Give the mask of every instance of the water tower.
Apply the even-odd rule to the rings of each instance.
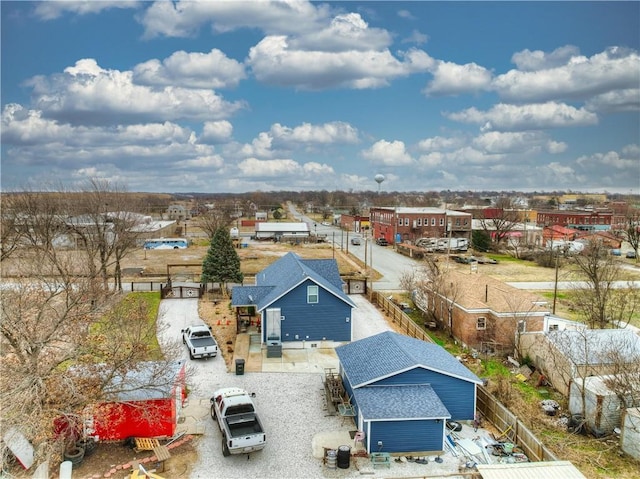
[[[380,191],[380,186],[382,182],[386,179],[384,175],[382,174],[376,174],[374,178],[374,179],[378,184],[378,195]]]

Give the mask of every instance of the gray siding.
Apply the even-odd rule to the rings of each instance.
[[[402,453],[436,451],[442,451],[444,448],[444,421],[438,422],[432,420],[414,420],[410,421],[372,421],[370,431],[370,444],[371,452],[378,452],[380,448],[378,446],[378,441],[382,441],[383,445],[380,452],[397,453]]]
[[[323,339],[337,341],[351,341],[351,306],[333,294],[319,286],[319,302],[315,304],[307,304],[307,286],[318,284],[311,281],[306,281],[270,305],[270,308],[281,308],[281,314],[286,319],[281,323],[282,333],[282,341],[319,341]],[[294,336],[298,334],[298,340]],[[348,323],[345,318],[349,318]]]
[[[419,367],[410,370],[376,382],[377,385],[410,384],[429,384],[436,393],[451,415],[453,420],[474,420],[475,394],[475,389],[476,385],[474,383],[449,376]]]

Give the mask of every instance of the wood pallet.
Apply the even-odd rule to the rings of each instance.
[[[144,450],[148,450],[152,451],[156,448],[160,446],[158,439],[152,438],[134,438],[136,446],[134,449],[137,453]]]

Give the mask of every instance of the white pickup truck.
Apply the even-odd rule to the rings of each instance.
[[[222,434],[222,452],[225,457],[235,454],[251,453],[263,449],[266,443],[266,436],[261,423],[255,411],[255,407],[252,398],[245,390],[238,388],[223,388],[216,391],[211,399],[211,417],[217,421]]]
[[[209,326],[203,324],[201,325],[194,325],[182,330],[182,343],[187,345],[190,359],[201,358],[216,357],[218,352],[218,346]]]

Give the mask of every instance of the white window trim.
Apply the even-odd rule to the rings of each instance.
[[[476,318],[476,329],[479,330],[486,330],[487,323],[486,321],[486,317],[480,317]],[[481,328],[480,323],[482,319],[483,326]]]
[[[307,287],[307,304],[317,304],[319,301],[319,287],[316,285],[310,285],[308,286]],[[315,297],[315,301],[310,300],[313,297]],[[315,288],[315,292],[311,292],[314,290]]]

